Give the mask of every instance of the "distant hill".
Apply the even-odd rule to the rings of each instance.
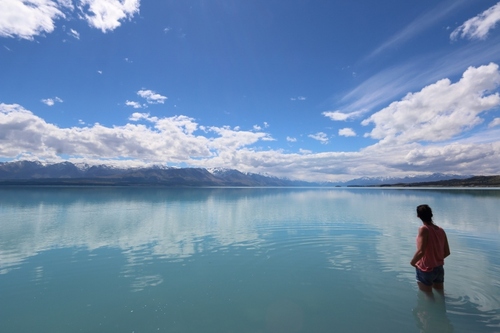
[[[369,177],[357,178],[343,183],[340,185],[347,186],[381,186],[389,184],[393,184],[406,185],[410,184],[436,182],[445,180],[456,179],[464,179],[472,177],[472,175],[460,175],[450,174],[434,173],[429,175],[400,177]]]
[[[380,186],[403,187],[500,187],[500,175],[493,176],[475,176],[463,179],[452,179],[430,182],[405,183],[401,183],[382,185]]]

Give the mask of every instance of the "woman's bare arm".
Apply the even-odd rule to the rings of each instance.
[[[428,229],[423,226],[419,227],[419,232],[417,238],[417,249],[410,263],[414,267],[418,261],[425,255],[425,251],[427,246],[428,236]]]
[[[445,232],[445,236],[444,251],[444,258],[448,257],[450,254],[450,250],[449,245],[446,234]]]

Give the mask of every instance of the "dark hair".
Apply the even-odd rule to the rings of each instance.
[[[433,219],[432,221],[433,214],[431,208],[426,204],[422,204],[424,205],[419,205],[416,210],[417,212],[417,216],[424,222],[433,224]]]

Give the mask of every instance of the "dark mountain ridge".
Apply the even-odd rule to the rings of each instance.
[[[359,178],[344,182],[310,182],[293,180],[271,176],[241,172],[233,169],[177,168],[158,166],[135,168],[119,168],[106,165],[76,165],[70,162],[47,164],[35,161],[17,161],[15,162],[0,162],[0,185],[98,185],[121,186],[135,185],[180,186],[273,186],[277,187],[292,186],[319,186],[323,187],[334,186],[382,186],[386,187],[393,186],[407,187],[430,186],[440,187],[447,186],[456,186],[465,187],[472,186],[500,187],[500,176],[468,176],[437,174],[422,176],[398,178],[385,177],[381,178]]]
[[[429,182],[407,183],[392,184],[388,185],[380,185],[382,186],[395,187],[393,186],[402,187],[500,187],[500,175],[493,176],[475,176],[464,179],[452,179]]]
[[[247,174],[236,170],[222,169],[212,171],[202,168],[176,168],[156,166],[141,168],[116,168],[104,165],[88,166],[84,165],[78,166],[69,162],[50,164],[43,164],[39,162],[26,161],[0,163],[0,184],[9,185],[149,185],[172,186],[317,186],[318,184],[253,174]]]

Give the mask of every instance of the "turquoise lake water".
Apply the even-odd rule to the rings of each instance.
[[[205,188],[193,189],[92,187],[76,188],[52,187],[34,188],[2,187],[0,194],[0,332],[215,332],[258,333],[271,332],[500,332],[500,190],[486,189],[377,189],[347,188]],[[415,237],[420,223],[414,208],[423,202],[433,207],[435,222],[446,230],[452,253],[445,263],[445,294],[428,298],[416,288],[414,268],[408,264],[415,250]]]

